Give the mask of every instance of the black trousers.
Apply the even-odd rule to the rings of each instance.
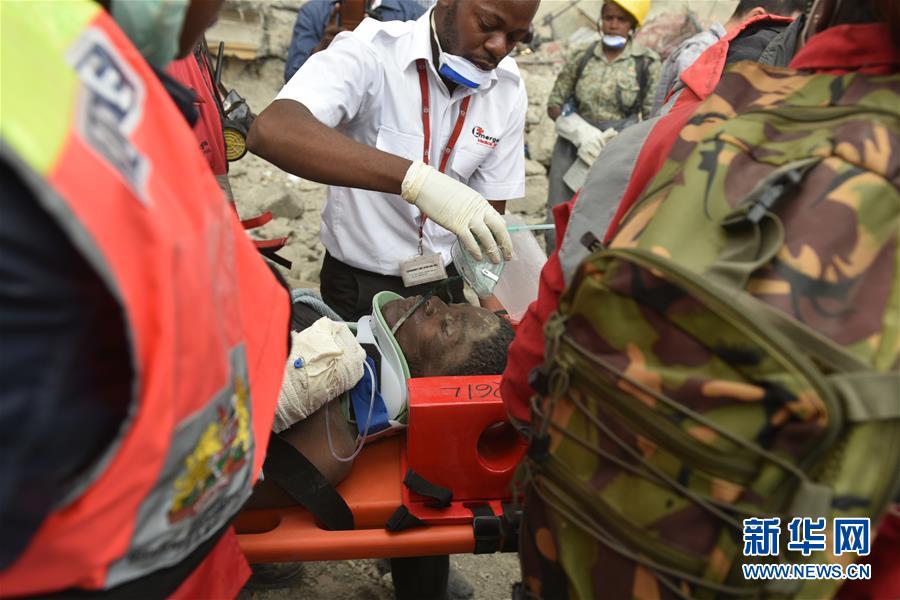
[[[334,258],[326,251],[320,275],[320,287],[323,301],[347,321],[356,321],[360,318],[371,313],[372,298],[378,293],[384,291],[391,291],[405,297],[425,294],[443,282],[436,282],[410,287],[404,287],[401,277],[378,274],[353,267]],[[462,279],[458,279],[444,286],[438,295],[446,302],[465,302]],[[458,273],[452,264],[447,267],[448,276],[453,277]]]

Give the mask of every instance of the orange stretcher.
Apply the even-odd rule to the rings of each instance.
[[[251,563],[383,558],[513,550],[507,510],[511,495],[509,485],[517,465],[525,450],[525,443],[508,422],[499,392],[499,376],[425,378],[409,380],[409,426],[405,433],[369,443],[359,455],[348,477],[336,488],[354,514],[355,530],[331,531],[320,528],[311,514],[301,507],[244,511],[235,520],[240,546]],[[430,499],[410,491],[403,481],[410,469],[429,482],[454,492],[450,505],[436,509]],[[396,532],[388,531],[384,526],[401,505],[424,525]]]

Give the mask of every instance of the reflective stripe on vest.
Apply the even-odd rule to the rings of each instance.
[[[4,4],[2,41],[4,97],[0,151],[122,305],[135,377],[128,418],[114,443],[43,523],[22,555],[0,577],[4,595],[44,593],[71,588],[106,589],[179,562],[229,521],[248,496],[260,469],[285,362],[289,303],[285,293],[251,245],[215,182],[187,124],[144,60],[107,15],[91,0]]]

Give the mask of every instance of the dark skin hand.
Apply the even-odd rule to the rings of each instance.
[[[318,121],[304,105],[291,100],[276,100],[262,113],[268,117],[263,121],[262,115],[256,119],[248,137],[248,145],[255,153],[284,170],[309,180],[337,186],[358,188],[388,193],[399,194],[402,181],[412,161],[357,142]],[[499,213],[505,210],[505,202],[490,202]],[[278,123],[292,122],[291,127],[279,128]],[[330,160],[310,160],[310,156],[320,158],[327,155]],[[346,169],[347,164],[355,165],[353,169]],[[303,135],[299,134],[294,130],[303,130]]]
[[[357,142],[318,121],[304,105],[295,101],[282,99],[274,102],[255,120],[247,139],[248,148],[262,158],[274,164],[283,170],[309,180],[332,185],[399,194],[402,181],[412,161],[400,157]],[[354,165],[351,170],[346,165]]]
[[[263,111],[251,127],[247,141],[250,151],[286,171],[306,179],[332,185],[399,194],[401,184],[412,161],[361,144],[322,124],[302,104],[289,100],[278,100]],[[457,3],[455,14],[448,10],[454,3],[450,0],[439,0],[435,15],[435,23],[445,51],[465,57],[475,64],[490,67],[500,62],[529,31],[530,24],[538,5],[537,0],[465,0]],[[492,203],[499,212],[503,211],[504,203]]]

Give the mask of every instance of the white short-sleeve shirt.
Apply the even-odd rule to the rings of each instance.
[[[433,67],[430,33],[430,11],[414,22],[364,20],[353,32],[340,33],[326,50],[312,55],[275,98],[293,100],[304,104],[318,120],[359,142],[411,160],[423,159],[422,97],[416,59],[427,59],[430,107],[431,157],[440,157],[456,123],[461,102],[467,96],[472,96],[462,132],[449,159],[446,174],[470,186],[489,200],[509,200],[523,197],[525,184],[524,155],[524,125],[527,106],[526,90],[514,60],[508,57],[500,63],[489,86],[475,91],[459,85],[451,95]],[[321,240],[331,256],[352,266],[381,274],[399,275],[399,263],[417,254],[420,211],[397,195],[332,186],[322,215]],[[429,220],[424,227],[423,252],[442,252],[445,264],[450,264],[449,250],[456,236]],[[430,162],[437,168],[439,158]]]

